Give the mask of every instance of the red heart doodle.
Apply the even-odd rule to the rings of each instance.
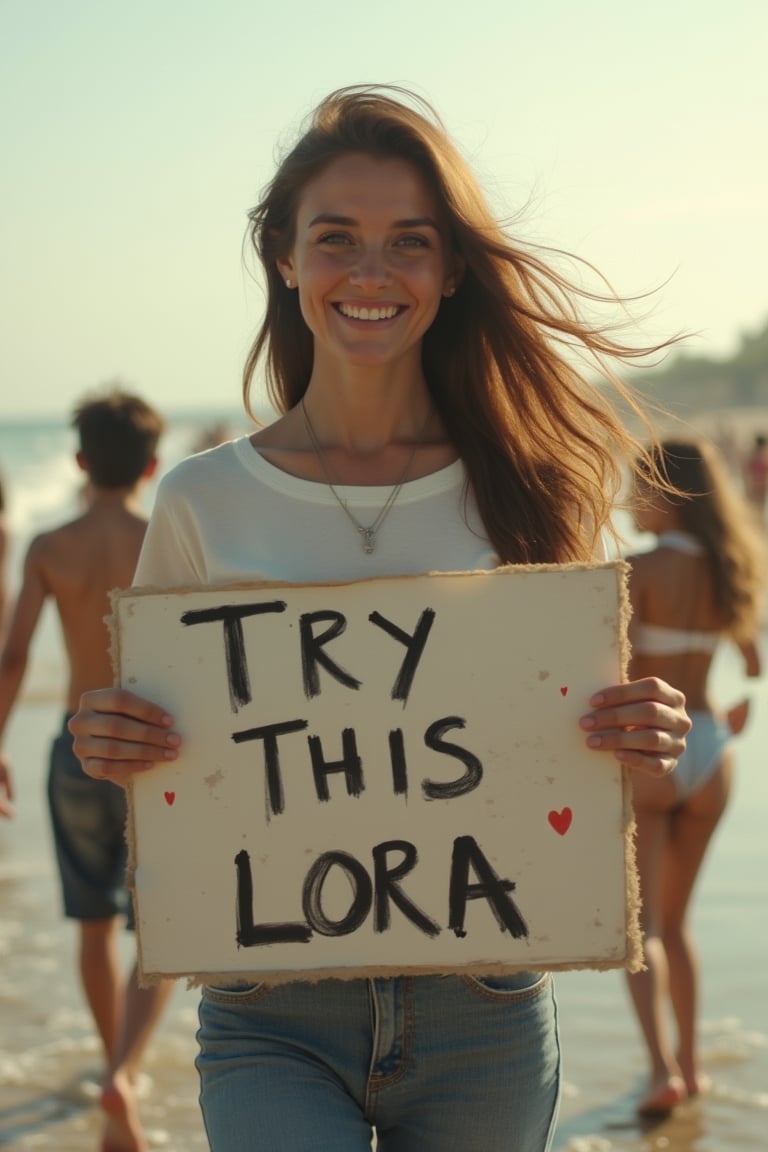
[[[570,807],[566,806],[560,812],[553,810],[548,813],[548,820],[553,829],[562,837],[568,830],[572,821],[572,811]]]
[[[566,686],[562,686],[564,687],[560,687],[560,692],[562,696],[566,696],[568,691],[568,687]]]
[[[176,794],[172,791],[164,791],[164,796],[166,803],[170,806],[172,806],[175,800]]]

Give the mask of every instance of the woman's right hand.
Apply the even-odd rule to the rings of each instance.
[[[164,709],[124,689],[112,688],[88,691],[81,696],[79,709],[69,720],[68,727],[74,738],[73,751],[80,760],[85,773],[96,779],[106,779],[124,788],[134,773],[152,768],[156,763],[174,761],[177,757],[181,739],[172,729],[174,720]]]

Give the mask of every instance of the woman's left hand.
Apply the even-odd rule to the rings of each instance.
[[[662,776],[672,771],[685,748],[685,737],[692,725],[685,709],[685,697],[681,692],[655,676],[614,686],[597,692],[590,700],[591,712],[580,719],[580,726],[589,733],[587,743],[588,747],[612,752],[627,768],[643,770],[655,776]]]

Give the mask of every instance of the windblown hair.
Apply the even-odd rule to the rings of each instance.
[[[676,509],[681,528],[697,538],[705,547],[710,561],[715,601],[722,614],[725,628],[736,640],[751,638],[759,626],[766,574],[766,555],[762,528],[754,512],[733,483],[722,458],[715,446],[703,438],[665,439],[651,448],[651,457],[657,471],[670,484],[662,498]],[[647,466],[644,461],[638,461],[642,479]]]
[[[165,428],[165,421],[158,412],[138,396],[114,387],[103,394],[86,397],[73,411],[72,425],[79,433],[80,450],[88,466],[89,477],[96,487],[110,489],[134,487],[156,455],[158,442]]]
[[[433,108],[419,97],[397,87],[356,86],[335,91],[319,104],[299,141],[285,157],[251,214],[248,235],[266,274],[266,311],[243,370],[244,403],[251,416],[250,389],[262,359],[268,395],[280,413],[292,408],[305,393],[313,368],[313,337],[301,315],[297,293],[287,290],[275,263],[293,247],[299,201],[305,187],[334,159],[349,153],[408,160],[419,171],[441,207],[447,244],[464,272],[455,295],[442,299],[437,316],[423,338],[423,369],[432,398],[463,461],[488,535],[503,563],[547,563],[589,559],[621,489],[623,464],[632,472],[636,456],[648,455],[620,416],[620,404],[643,425],[644,437],[653,440],[653,427],[642,406],[608,365],[639,359],[665,346],[630,348],[613,337],[614,326],[589,324],[580,314],[580,303],[622,303],[612,292],[591,293],[552,269],[533,248],[516,242],[495,219],[475,179]],[[579,360],[597,368],[603,384],[592,384],[573,364]],[[604,383],[615,389],[611,399]]]

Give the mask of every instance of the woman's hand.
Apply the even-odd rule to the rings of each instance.
[[[126,690],[113,688],[86,692],[81,697],[79,710],[69,719],[68,728],[75,738],[73,748],[87,775],[97,779],[106,779],[125,788],[132,774],[152,768],[156,763],[176,760],[181,739],[171,730],[174,720],[162,708]]]
[[[655,676],[607,688],[597,693],[589,700],[593,711],[580,719],[582,729],[589,732],[587,743],[589,747],[613,752],[616,758],[629,768],[643,770],[655,776],[662,776],[672,771],[685,748],[685,737],[692,725],[685,709],[685,696],[680,692]]]

